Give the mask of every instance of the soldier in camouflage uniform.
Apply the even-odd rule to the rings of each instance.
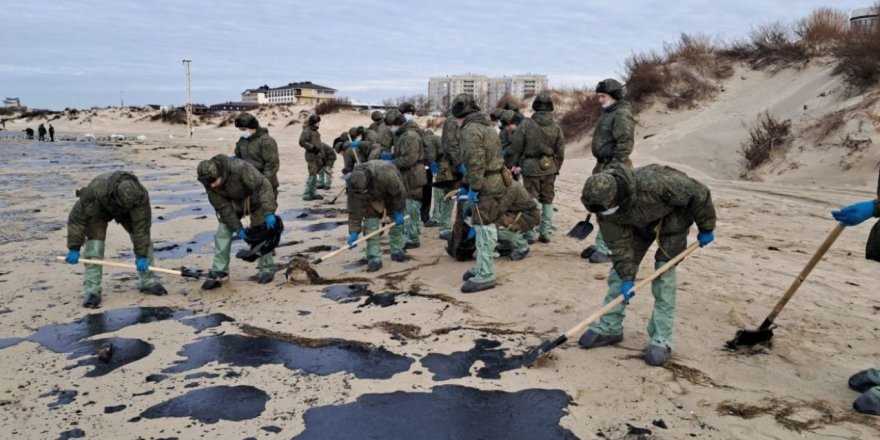
[[[69,214],[67,244],[69,251],[66,259],[66,263],[75,264],[79,262],[81,247],[85,244],[84,258],[103,260],[108,223],[113,220],[122,225],[129,234],[132,242],[139,280],[138,288],[141,293],[164,296],[167,292],[158,279],[149,269],[153,261],[153,247],[150,234],[151,226],[151,209],[148,191],[139,182],[134,174],[122,170],[111,173],[101,174],[93,179],[87,187],[77,191],[78,200]],[[102,266],[86,264],[83,283],[84,296],[83,307],[96,308],[100,306],[102,298]]]
[[[629,157],[633,150],[635,124],[629,103],[623,100],[623,85],[614,79],[607,79],[600,82],[596,89],[597,97],[603,110],[597,122],[592,142],[592,152],[597,161],[592,174],[600,172],[612,165],[619,165],[632,168],[632,163]],[[611,261],[601,232],[596,235],[595,245],[587,247],[581,254],[581,258],[589,259],[591,263],[599,264]]]
[[[500,123],[501,116],[505,109],[499,108],[494,108],[489,114],[491,125],[492,127],[501,130],[501,121]]]
[[[400,172],[393,164],[383,160],[376,160],[358,164],[347,178],[349,223],[349,234],[348,245],[352,247],[362,231],[366,235],[378,230],[384,213],[391,213],[396,224],[389,230],[389,243],[392,260],[400,262],[407,260],[404,250],[404,213],[407,191]],[[380,248],[380,237],[377,235],[367,240],[365,253],[368,264],[366,272],[374,272],[382,269],[382,252]]]
[[[427,166],[426,175],[427,184],[423,187],[422,204],[422,217],[425,221],[424,225],[427,227],[435,227],[440,225],[434,218],[438,213],[438,207],[434,204],[432,212],[432,201],[434,193],[433,183],[435,174],[440,172],[437,162],[437,158],[441,148],[440,138],[434,134],[433,130],[423,130],[424,155],[423,162]]]
[[[565,145],[562,130],[552,117],[554,107],[550,95],[541,93],[535,98],[532,107],[535,112],[531,118],[524,119],[514,134],[509,151],[516,175],[522,173],[525,188],[541,203],[542,213],[542,221],[538,228],[539,240],[543,243],[549,243],[549,238],[554,228],[552,222],[554,208],[552,204],[555,196],[555,181],[563,163]],[[529,238],[533,239],[534,233]]]
[[[378,136],[374,131],[364,129],[364,127],[351,127],[348,134],[351,140],[345,143],[343,154],[344,165],[343,174],[348,174],[353,171],[357,164],[364,163],[370,160],[374,152],[380,150],[380,146],[378,142]],[[373,158],[378,160],[378,157]]]
[[[499,244],[503,244],[512,250],[508,258],[512,261],[523,260],[529,252],[529,244],[524,236],[525,232],[529,231],[541,222],[541,214],[538,204],[521,184],[513,184],[509,187],[506,187],[503,195],[499,203],[498,210],[503,213],[496,223]]]
[[[423,164],[424,146],[420,130],[414,121],[407,121],[398,110],[389,110],[385,116],[385,121],[394,135],[393,153],[390,161],[400,172],[407,190],[406,212],[410,217],[405,226],[406,236],[405,249],[420,248],[421,202],[423,187],[427,182]]]
[[[303,195],[303,200],[308,201],[322,199],[324,198],[316,192],[318,171],[324,166],[324,151],[319,132],[318,132],[321,119],[319,115],[311,115],[308,119],[307,124],[303,129],[302,133],[299,140],[299,145],[305,149],[305,159],[307,163],[308,174]]]
[[[462,157],[459,143],[460,127],[457,119],[450,113],[444,122],[440,140],[440,148],[438,152],[436,162],[438,171],[435,175],[434,184],[434,202],[438,209],[436,220],[440,229],[438,238],[442,240],[448,240],[452,232],[452,222],[451,218],[454,201],[443,199],[446,193],[454,189],[461,183],[465,166],[462,161]]]
[[[633,169],[615,164],[590,177],[584,185],[581,200],[589,211],[599,216],[599,224],[609,246],[613,265],[608,278],[608,290],[605,300],[606,305],[621,294],[628,302],[640,262],[653,242],[658,241],[658,249],[655,255],[655,267],[658,268],[686,249],[688,233],[691,225],[696,223],[699,232],[697,238],[702,247],[714,240],[716,216],[709,189],[705,185],[670,167],[654,165]],[[656,367],[665,363],[671,350],[676,296],[676,269],[672,268],[653,281],[652,290],[655,300],[653,314],[647,328],[651,341],[645,355],[645,362]],[[617,343],[623,340],[623,323],[626,307],[626,302],[614,308],[580,338],[580,346],[590,348]]]
[[[505,165],[510,171],[515,167],[514,158],[510,150],[513,138],[519,125],[523,120],[522,114],[511,110],[504,110],[501,115],[500,119],[501,127],[499,134],[502,147],[502,156],[504,159]],[[520,181],[520,174],[513,174],[514,180]]]
[[[322,152],[323,164],[319,170],[317,180],[316,188],[319,189],[327,190],[331,189],[332,183],[332,170],[336,160],[336,151],[329,145],[322,143]]]
[[[369,126],[369,130],[373,131],[377,134],[380,147],[379,149],[383,151],[391,152],[394,137],[390,129],[385,122],[383,113],[379,111],[375,111],[371,114],[371,118],[374,122]]]
[[[496,131],[492,127],[488,115],[482,112],[471,94],[460,94],[452,102],[452,115],[460,121],[460,148],[466,163],[464,168],[466,172],[464,183],[468,186],[467,190],[462,189],[459,194],[466,197],[476,235],[477,264],[463,275],[465,282],[461,288],[462,293],[469,293],[494,288],[496,284],[493,259],[498,238],[498,230],[495,224],[503,213],[498,208],[507,187],[502,177],[503,164],[500,141]]]
[[[279,184],[277,175],[280,167],[277,143],[268,133],[267,128],[261,128],[257,119],[249,113],[241,113],[235,120],[235,126],[241,130],[241,136],[235,147],[235,156],[248,162],[265,175],[272,185],[277,200]]]
[[[880,369],[870,368],[851,376],[848,382],[850,388],[862,394],[853,402],[853,408],[860,413],[872,415],[880,415]],[[832,211],[833,218],[846,226],[856,226],[873,217],[880,217],[880,183],[878,181],[877,198],[863,201],[844,207],[839,210]],[[866,258],[876,260],[876,251],[878,247],[878,230],[880,230],[880,223],[875,223],[870,233],[866,247]]]
[[[271,184],[268,179],[249,163],[239,159],[231,158],[221,154],[199,163],[197,170],[198,180],[204,185],[209,201],[215,210],[219,223],[214,236],[215,248],[213,265],[208,278],[202,285],[203,290],[217,289],[228,276],[229,272],[231,243],[235,234],[243,240],[246,236],[241,220],[244,215],[249,214],[252,227],[264,224],[270,229],[275,227],[277,220],[275,216],[277,205]],[[257,261],[258,274],[256,278],[259,284],[265,284],[274,280],[274,262],[271,253],[260,257]]]

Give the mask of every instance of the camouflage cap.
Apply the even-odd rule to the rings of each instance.
[[[371,118],[374,122],[378,122],[382,120],[384,116],[382,112],[377,110],[371,113]]]
[[[505,110],[519,111],[519,106],[515,104],[512,102],[506,102],[502,108]]]
[[[321,122],[321,117],[318,115],[314,114],[310,116],[309,117],[307,123],[311,126],[315,126],[319,123]]]
[[[402,114],[399,110],[395,109],[391,109],[385,113],[384,122],[385,120],[386,125],[393,126],[402,126],[406,121]]]
[[[496,121],[501,119],[501,116],[504,111],[504,109],[500,108],[497,108],[493,109],[489,116],[492,121]]]
[[[249,113],[240,113],[235,119],[234,123],[236,128],[242,128],[259,129],[259,123],[255,116]]]
[[[617,100],[623,99],[623,85],[618,81],[614,79],[609,78],[599,82],[596,88],[596,93],[603,93],[608,95],[612,97]]]
[[[583,191],[583,200],[587,208],[590,212],[597,213],[604,211],[614,206],[617,190],[617,183],[615,179],[611,174],[602,172],[594,175],[587,179]]]
[[[502,125],[508,125],[517,123],[517,113],[511,110],[504,110],[501,114],[500,118]]]
[[[351,127],[348,131],[348,135],[350,139],[354,139],[359,135],[359,131],[362,135],[363,129],[362,127]]]
[[[117,200],[125,207],[130,209],[138,205],[143,199],[146,194],[146,191],[137,181],[129,179],[125,179],[118,184],[115,191]]]
[[[554,111],[554,105],[551,96],[547,93],[539,93],[535,98],[532,104],[532,109],[535,111]]]
[[[203,160],[198,164],[197,172],[198,180],[204,184],[209,184],[214,181],[221,176],[220,170],[216,163],[212,160]]]
[[[413,115],[416,111],[415,105],[409,102],[406,102],[399,105],[398,110],[402,113],[413,113]]]
[[[366,193],[369,185],[370,176],[368,171],[364,169],[356,169],[348,175],[347,182],[347,188],[355,194],[361,194]]]
[[[451,107],[452,115],[456,118],[463,118],[470,114],[481,110],[474,98],[471,94],[463,93],[456,96],[453,101]]]

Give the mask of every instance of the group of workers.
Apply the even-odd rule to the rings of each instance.
[[[554,104],[550,94],[543,93],[534,97],[531,116],[526,116],[513,104],[485,113],[469,93],[454,97],[439,137],[417,125],[415,105],[406,103],[385,112],[373,112],[371,125],[352,127],[335,138],[331,147],[321,141],[319,115],[310,115],[298,143],[304,149],[308,173],[302,198],[307,201],[322,199],[315,189],[331,188],[333,163],[338,154],[343,157],[348,206],[348,246],[355,247],[360,236],[377,231],[386,218],[391,226],[388,235],[391,261],[408,261],[407,250],[421,247],[422,226],[438,227],[440,239],[449,240],[459,225],[476,244],[475,264],[462,275],[462,293],[483,291],[497,287],[494,265],[502,247],[510,261],[524,260],[535,242],[552,242],[555,184],[565,159],[565,139],[553,116]],[[713,242],[716,214],[709,187],[668,166],[650,165],[634,168],[629,155],[633,152],[635,123],[621,83],[611,78],[597,84],[596,93],[602,109],[592,140],[592,152],[598,162],[582,187],[581,202],[600,224],[596,242],[580,255],[594,264],[611,263],[605,304],[623,295],[623,300],[580,337],[579,346],[589,349],[622,342],[623,322],[639,266],[652,243],[658,243],[654,265],[658,268],[685,250],[691,226],[695,224],[700,247]],[[198,164],[197,174],[217,215],[214,262],[202,289],[217,289],[228,277],[232,239],[248,237],[241,218],[248,215],[251,227],[278,228],[277,208],[279,160],[277,144],[252,114],[242,113],[234,121],[241,134],[233,156],[219,155]],[[147,190],[130,172],[118,171],[98,176],[81,192],[68,220],[68,263],[77,264],[84,244],[86,258],[102,259],[108,221],[117,220],[132,237],[141,292],[162,296],[167,291],[149,269],[153,251],[150,235],[150,204]],[[648,366],[662,366],[671,354],[677,283],[675,267],[652,281],[654,307],[647,329],[650,340],[643,357]],[[880,414],[880,372],[871,369],[854,376],[849,385],[864,392],[855,409],[871,414]],[[86,264],[83,306],[98,307],[101,302],[101,266]],[[847,207],[833,215],[848,226],[880,214],[876,199]],[[383,269],[379,235],[373,235],[364,246],[367,273]],[[256,283],[266,284],[274,279],[274,263],[271,253],[257,259]]]

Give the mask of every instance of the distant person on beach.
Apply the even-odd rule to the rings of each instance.
[[[50,139],[51,143],[55,141],[54,137],[55,133],[55,130],[51,123],[50,123],[48,128],[48,132]]]
[[[41,123],[38,127],[38,139],[40,142],[44,142],[47,131],[44,125],[44,124]]]

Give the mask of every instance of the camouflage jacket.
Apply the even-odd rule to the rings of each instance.
[[[502,149],[502,154],[506,167],[511,168],[514,166],[514,159],[510,151],[510,147],[512,143],[513,135],[514,137],[515,132],[511,132],[507,127],[502,127],[499,133],[499,138],[501,143]]]
[[[515,232],[522,232],[530,230],[539,224],[541,220],[541,213],[539,205],[523,186],[519,184],[514,184],[506,188],[499,202],[498,209],[502,215],[497,222],[498,226],[507,228]]]
[[[619,101],[603,110],[597,122],[592,142],[592,153],[597,160],[597,164],[594,168],[593,174],[600,172],[611,164],[621,164],[632,167],[632,163],[629,157],[633,151],[635,122],[632,115],[630,103],[624,101]]]
[[[635,252],[635,236],[647,232],[652,236],[686,234],[691,224],[695,222],[700,231],[714,231],[716,223],[716,214],[709,188],[679,171],[666,166],[650,165],[634,169],[619,165],[612,165],[605,172],[612,174],[616,179],[620,202],[619,209],[614,214],[601,217],[599,222],[601,231],[609,247],[614,268],[623,280],[633,280],[638,269]],[[586,204],[586,196],[582,195],[582,203]]]
[[[368,129],[374,131],[377,135],[377,139],[380,145],[388,151],[391,149],[393,142],[394,137],[389,127],[382,121],[374,122],[370,125]]]
[[[392,213],[397,211],[404,212],[406,196],[406,189],[401,174],[395,166],[383,160],[377,160],[358,164],[355,169],[369,170],[371,178],[367,194],[354,194],[350,192],[348,198],[349,232],[362,232],[362,219],[370,217],[381,217],[384,212]]]
[[[343,155],[344,163],[343,174],[347,174],[353,171],[354,167],[360,163],[364,163],[370,160],[377,160],[381,147],[378,141],[378,135],[373,130],[366,130],[364,136],[357,148],[351,148],[351,142],[345,142]]]
[[[116,199],[116,189],[119,183],[125,180],[133,180],[139,184],[137,177],[133,173],[122,171],[102,174],[96,177],[84,188],[77,192],[79,199],[69,213],[68,222],[68,236],[67,243],[68,249],[79,250],[85,242],[87,228],[94,222],[107,222],[114,220],[121,224],[131,236],[134,252],[137,257],[144,257],[148,255],[151,243],[151,209],[148,191],[141,185],[144,191],[144,196],[141,202],[131,210],[126,208]]]
[[[280,165],[278,149],[276,141],[269,135],[267,128],[259,128],[254,135],[246,139],[241,137],[235,146],[235,156],[246,161],[254,166],[259,171],[265,175],[275,189],[279,186],[277,175]]]
[[[457,121],[453,116],[449,116],[445,121],[442,128],[441,141],[441,148],[442,152],[438,161],[448,161],[453,170],[457,170],[458,166],[463,162],[460,144],[460,128]]]
[[[317,128],[306,124],[303,128],[299,141],[300,146],[305,149],[305,158],[307,162],[315,162],[322,158],[322,144],[320,134]]]
[[[561,128],[553,119],[550,112],[538,111],[530,118],[524,118],[513,135],[508,151],[513,165],[521,167],[523,176],[542,176],[558,174],[564,159],[564,138]],[[542,157],[548,158],[543,168],[541,165]]]
[[[501,146],[499,138],[496,132],[491,126],[490,118],[484,112],[475,112],[464,118],[460,134],[460,144],[467,170],[466,180],[471,189],[480,193],[481,197],[501,194],[505,188],[501,173],[504,166],[501,154]]]
[[[428,182],[423,163],[424,149],[423,142],[417,126],[414,122],[406,122],[399,130],[394,140],[393,157],[392,164],[399,169],[403,178],[409,196],[421,198],[422,192],[422,187]]]
[[[427,166],[437,161],[441,151],[441,143],[440,138],[433,134],[434,133],[428,134],[426,131],[423,135],[423,141],[425,149],[424,152],[424,162]]]
[[[217,164],[222,176],[221,186],[217,188],[211,188],[209,184],[205,186],[209,201],[214,208],[219,221],[235,232],[243,228],[240,220],[248,210],[253,218],[261,222],[265,215],[275,213],[277,206],[271,184],[266,177],[246,161],[231,158],[221,154],[210,159]],[[262,223],[255,223],[250,226],[255,226]]]

